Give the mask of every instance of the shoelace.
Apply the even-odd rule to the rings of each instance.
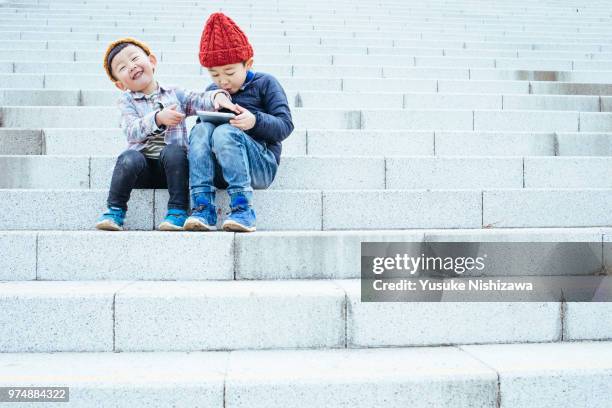
[[[201,205],[195,208],[194,209],[192,213],[199,212],[203,212],[208,206],[209,205]]]
[[[230,209],[230,211],[225,214],[228,215],[234,213],[241,213],[246,211],[250,208],[247,206],[237,206],[239,207],[234,207]]]

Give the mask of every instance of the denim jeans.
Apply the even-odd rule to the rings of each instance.
[[[214,193],[217,188],[226,190],[231,195],[242,192],[251,192],[255,189],[265,189],[273,182],[278,166],[274,154],[264,145],[254,140],[242,130],[228,124],[216,126],[207,122],[198,122],[191,131],[189,138],[189,164],[190,183],[192,199],[196,194],[207,193]]]
[[[136,188],[157,189],[167,188],[169,193],[168,209],[174,209],[189,210],[188,179],[188,160],[186,150],[175,144],[165,146],[160,154],[159,160],[147,158],[138,150],[126,150],[118,158],[114,169],[107,203],[108,207],[117,207],[127,210],[127,205],[132,189]]]

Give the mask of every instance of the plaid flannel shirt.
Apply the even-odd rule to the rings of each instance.
[[[166,144],[178,144],[186,150],[188,146],[188,136],[184,119],[177,126],[164,126],[158,127],[155,121],[155,116],[158,111],[173,104],[177,105],[176,110],[188,116],[195,115],[197,110],[208,111],[214,111],[214,97],[220,90],[201,92],[188,91],[178,87],[166,87],[159,85],[157,90],[150,95],[139,92],[125,91],[118,101],[118,106],[121,112],[121,121],[120,125],[126,136],[128,143],[128,149],[141,150],[145,145],[148,138],[152,135],[156,135],[165,132],[164,139]],[[230,97],[228,92],[221,90],[225,94]]]

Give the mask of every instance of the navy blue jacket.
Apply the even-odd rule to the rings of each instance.
[[[256,141],[265,145],[272,151],[279,164],[282,147],[281,142],[290,135],[294,128],[291,113],[285,92],[276,78],[269,74],[257,72],[253,73],[249,71],[244,84],[240,90],[231,96],[233,102],[247,109],[257,117],[255,127],[245,132]],[[213,83],[207,87],[207,91],[218,89],[217,85]]]

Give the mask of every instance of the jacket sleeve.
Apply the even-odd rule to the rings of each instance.
[[[281,85],[275,78],[271,77],[267,85],[262,91],[262,104],[266,112],[255,112],[256,122],[255,126],[246,133],[257,139],[269,142],[281,142],[289,136],[294,128],[290,110],[286,95]]]
[[[144,143],[150,135],[161,133],[163,130],[158,127],[155,121],[155,116],[157,112],[153,111],[141,117],[132,101],[124,95],[118,100],[118,106],[121,112],[121,120],[120,125],[126,137],[129,144],[133,144]]]
[[[223,93],[231,99],[230,94],[224,90],[220,89],[212,90],[213,91],[198,92],[188,91],[183,89],[177,88],[175,92],[183,110],[187,116],[195,116],[197,111],[215,111],[214,106],[214,97],[219,93]]]

